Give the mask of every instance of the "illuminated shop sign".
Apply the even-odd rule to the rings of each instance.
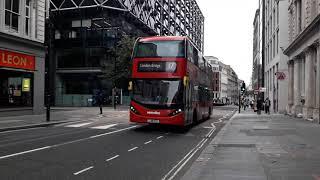
[[[31,79],[29,78],[23,78],[22,83],[22,92],[30,92],[30,83]]]
[[[21,69],[30,70],[34,71],[35,69],[35,56],[32,56],[19,53],[2,50],[0,50],[0,67],[5,67]]]
[[[138,64],[138,72],[176,72],[177,67],[177,63],[175,62],[141,62],[139,63]]]

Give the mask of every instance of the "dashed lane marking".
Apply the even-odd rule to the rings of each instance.
[[[71,144],[88,140],[104,136],[117,133],[120,132],[135,128],[138,126],[130,126],[132,127],[125,128],[110,132],[93,136],[72,141],[70,141],[62,143],[49,146],[47,146],[39,148],[26,151],[21,152],[8,155],[2,156],[1,155],[0,160],[10,158],[16,156],[21,155],[38,151],[45,150],[51,148],[56,148],[65,145]]]
[[[159,139],[163,138],[163,136],[159,136],[159,137],[156,138]]]
[[[148,141],[143,144],[148,144],[152,142],[152,140]]]
[[[130,149],[127,151],[129,152],[133,151],[139,148],[137,147],[135,147]]]
[[[78,175],[91,169],[95,167],[94,166],[90,166],[90,167],[84,169],[77,172],[73,173],[74,175]]]
[[[119,157],[121,155],[116,155],[106,160],[106,162],[113,160]]]

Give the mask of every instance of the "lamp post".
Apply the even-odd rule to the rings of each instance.
[[[114,46],[115,50],[114,65],[114,76],[116,76],[117,71],[116,73],[117,68],[116,70],[117,53],[117,45],[118,35],[119,27],[116,27],[115,30],[116,30],[115,37],[115,41]],[[117,90],[116,85],[116,79],[114,78],[112,93],[112,100],[114,109],[116,109],[116,88]]]
[[[52,89],[51,85],[52,65],[51,66],[52,60],[52,48],[53,50],[52,43],[52,25],[53,25],[51,21],[52,16],[50,12],[49,14],[49,18],[47,20],[48,26],[48,33],[49,31],[48,38],[48,46],[47,50],[48,54],[47,75],[47,88],[45,96],[46,98],[46,121],[48,122],[50,121],[51,109],[51,89]]]

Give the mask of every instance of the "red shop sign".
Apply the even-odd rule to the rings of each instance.
[[[5,67],[21,69],[30,70],[34,71],[35,69],[35,56],[32,56],[19,53],[2,50],[0,50],[0,67]]]

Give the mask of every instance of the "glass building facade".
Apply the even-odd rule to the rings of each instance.
[[[66,106],[90,106],[95,105],[97,94],[102,92],[105,104],[109,104],[112,89],[115,84],[117,88],[122,89],[122,94],[128,97],[129,93],[127,90],[128,82],[128,77],[117,79],[105,78],[104,74],[114,67],[117,71],[116,57],[111,51],[123,36],[138,37],[160,35],[167,35],[188,36],[198,48],[199,50],[203,50],[203,30],[204,18],[195,0],[152,0],[148,1],[134,0],[112,0],[106,1],[98,0],[94,1],[88,0],[76,0],[70,1],[50,0],[50,21],[53,25],[51,29],[51,33],[53,56],[52,60],[53,72],[55,79],[52,83],[55,105]]]

